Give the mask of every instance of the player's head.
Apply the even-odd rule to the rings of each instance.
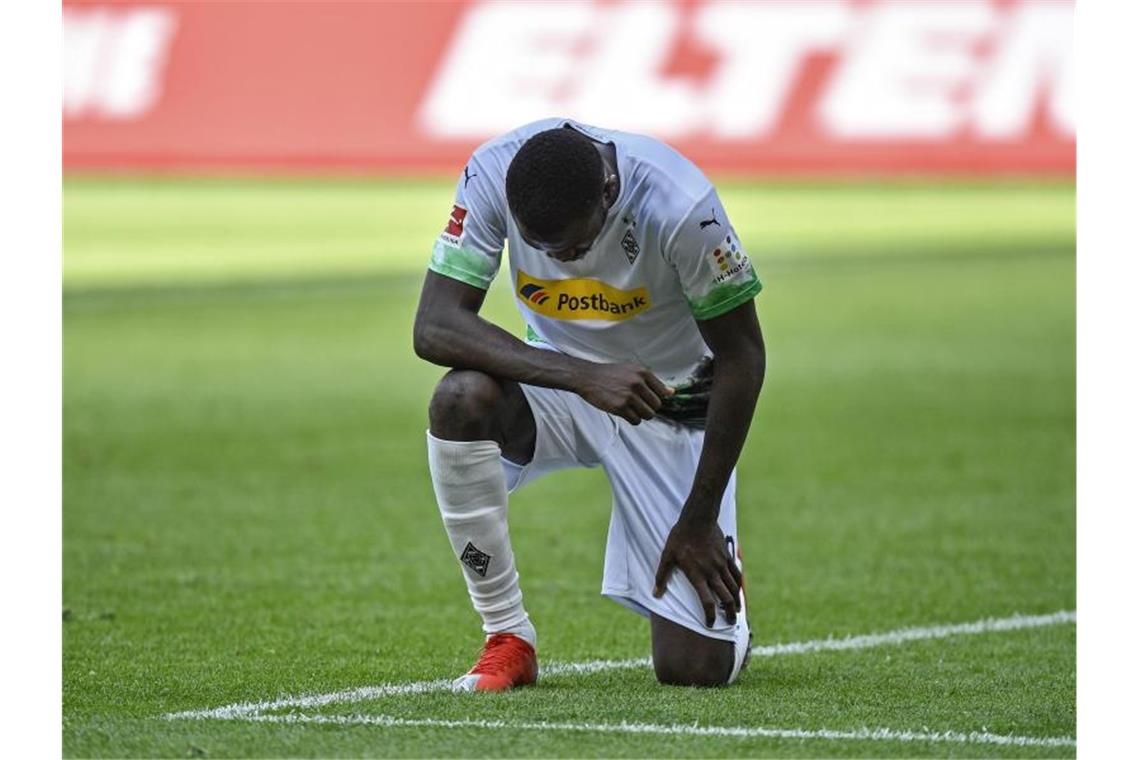
[[[509,166],[506,179],[508,205],[524,239],[528,244],[563,262],[583,257],[602,230],[608,210],[616,198],[617,178],[606,173],[605,164],[594,142],[574,129],[556,128],[537,133],[524,143]]]

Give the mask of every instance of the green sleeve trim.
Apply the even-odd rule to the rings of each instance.
[[[526,324],[526,340],[529,342],[538,342],[546,344],[547,342],[540,336],[534,330],[530,324]]]
[[[695,300],[689,300],[690,309],[696,319],[702,321],[714,318],[724,314],[756,296],[762,289],[762,283],[753,273],[751,278],[747,283],[733,284],[727,284],[716,287],[703,297]]]
[[[489,288],[498,268],[498,261],[494,256],[477,251],[449,245],[437,240],[434,246],[428,269],[437,273],[463,282],[469,285],[485,290]]]

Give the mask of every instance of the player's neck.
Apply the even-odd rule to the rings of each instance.
[[[620,197],[621,185],[621,177],[619,172],[615,146],[611,143],[602,143],[595,141],[595,146],[598,150],[602,158],[605,168],[604,172],[606,176],[613,176],[618,180],[614,190],[614,198]]]

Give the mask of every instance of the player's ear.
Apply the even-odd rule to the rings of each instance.
[[[605,177],[603,188],[603,202],[606,209],[610,208],[616,200],[618,195],[618,177],[614,174],[610,174]]]

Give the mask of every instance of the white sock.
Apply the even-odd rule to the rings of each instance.
[[[500,446],[492,441],[449,441],[436,438],[428,432],[427,436],[429,468],[438,505],[455,554],[460,561],[473,606],[483,619],[483,629],[487,634],[510,632],[536,646],[536,634],[524,608],[507,525],[507,489],[500,459]]]

